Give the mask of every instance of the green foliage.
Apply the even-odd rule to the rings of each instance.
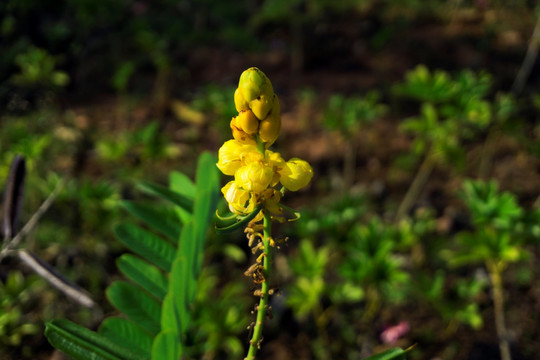
[[[367,212],[369,208],[366,197],[362,194],[348,194],[347,196],[338,198],[326,203],[321,203],[312,209],[307,209],[302,212],[302,221],[298,222],[296,229],[300,237],[314,237],[331,236],[338,237],[345,236],[353,225]]]
[[[224,352],[231,358],[239,358],[243,355],[244,349],[243,342],[237,337],[245,331],[245,327],[249,322],[249,316],[247,310],[252,301],[248,294],[247,286],[244,282],[231,281],[221,287],[220,283],[222,280],[217,266],[213,266],[209,264],[202,272],[199,280],[194,309],[194,347],[188,350],[192,358],[200,358],[204,356],[210,356]]]
[[[128,157],[132,157],[142,161],[165,159],[171,159],[177,157],[179,153],[177,148],[173,145],[161,129],[157,121],[152,121],[143,128],[130,132],[123,132],[119,135],[107,136],[99,139],[96,144],[96,149],[98,154],[101,159],[107,162],[117,163],[123,161]]]
[[[46,50],[35,47],[29,47],[27,52],[16,55],[15,62],[20,69],[20,73],[12,76],[12,82],[18,86],[36,88],[40,87],[44,88],[57,87],[65,87],[69,82],[69,77],[65,72],[56,70],[56,58],[48,54]]]
[[[358,132],[359,129],[372,123],[383,115],[387,111],[387,107],[379,102],[380,97],[378,93],[374,91],[370,91],[363,97],[351,97],[347,98],[341,95],[334,95],[330,97],[328,104],[324,112],[324,125],[327,129],[338,131],[345,136],[351,136]]]
[[[345,249],[347,256],[340,267],[340,273],[347,280],[366,288],[375,289],[387,299],[402,300],[405,294],[403,289],[409,278],[408,274],[402,270],[403,262],[395,251],[399,234],[394,228],[385,224],[377,218],[373,218],[368,224],[357,226],[352,230]]]
[[[455,282],[450,283],[448,274],[441,269],[432,274],[420,273],[415,275],[415,281],[412,283],[414,296],[422,302],[425,302],[437,312],[443,320],[447,322],[450,330],[456,330],[458,323],[464,324],[474,329],[480,329],[483,325],[483,319],[480,310],[479,301],[484,291],[489,285],[487,277],[477,273],[474,277],[466,279],[460,279]]]
[[[468,180],[464,184],[461,195],[470,211],[475,230],[458,233],[459,251],[448,258],[451,264],[458,265],[491,261],[498,264],[504,268],[506,264],[526,258],[529,254],[524,245],[526,238],[535,235],[527,234],[528,228],[525,223],[526,218],[524,209],[519,206],[514,195],[507,192],[499,193],[495,181],[484,182]]]
[[[287,300],[288,305],[292,307],[296,316],[303,318],[320,308],[322,297],[327,289],[324,279],[325,270],[329,260],[330,250],[327,246],[315,249],[310,241],[305,239],[300,242],[298,249],[298,256],[290,259],[290,265],[291,269],[295,275],[295,282],[288,288],[289,293]]]
[[[41,330],[39,326],[30,322],[26,315],[31,294],[35,292],[36,288],[39,284],[34,277],[24,277],[20,271],[13,270],[9,272],[5,281],[0,283],[0,343],[5,346],[14,347],[21,346],[25,336],[36,334]]]
[[[453,78],[446,72],[439,70],[432,72],[424,65],[419,65],[415,69],[408,72],[405,76],[405,84],[400,84],[395,86],[395,90],[399,95],[409,97],[422,102],[429,102],[439,104],[465,105],[473,98],[483,98],[487,93],[491,85],[491,77],[484,73],[476,74],[470,71],[463,71]]]
[[[154,195],[168,201],[173,208],[182,207],[182,212],[177,212],[176,228],[182,228],[179,239],[172,238],[166,240],[133,224],[122,224],[118,226],[116,232],[119,239],[129,248],[148,262],[134,255],[125,254],[118,261],[119,268],[132,282],[116,281],[107,288],[107,299],[129,319],[111,318],[105,320],[97,333],[63,320],[56,320],[47,324],[46,335],[52,345],[67,353],[77,359],[101,359],[134,358],[121,344],[137,344],[130,349],[137,349],[137,356],[146,359],[160,359],[179,358],[184,351],[182,343],[191,324],[191,307],[194,300],[198,276],[201,270],[203,247],[207,231],[217,199],[218,176],[214,166],[215,160],[206,152],[199,159],[195,184],[186,187],[195,191],[187,196],[184,189],[178,193],[172,190],[176,185],[169,188],[146,183],[143,188]],[[143,214],[152,209],[128,205],[126,209],[141,218]],[[149,216],[148,226],[163,230],[163,222],[155,220],[155,216]],[[184,175],[174,175],[175,183],[189,181]]]
[[[417,155],[429,154],[446,163],[463,165],[464,160],[463,141],[471,139],[491,124],[495,118],[507,119],[511,112],[512,102],[510,97],[501,95],[496,102],[490,103],[486,98],[491,86],[491,77],[484,73],[476,73],[469,71],[463,71],[453,77],[443,71],[438,70],[431,73],[423,64],[407,73],[405,83],[396,85],[393,90],[400,96],[411,98],[422,103],[419,116],[409,118],[404,120],[401,126],[402,131],[413,134],[415,138],[412,147],[413,153]]]
[[[497,183],[493,180],[488,182],[468,180],[464,182],[461,197],[471,212],[473,222],[476,226],[480,227],[492,225],[498,229],[505,230],[510,230],[523,215],[524,211],[518,204],[514,195],[507,192],[499,193]]]

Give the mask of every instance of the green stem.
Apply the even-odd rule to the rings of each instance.
[[[497,145],[500,139],[500,130],[497,125],[493,125],[490,129],[488,133],[485,141],[483,147],[479,167],[479,178],[485,180],[489,179],[489,174],[492,167],[492,162],[494,153]]]
[[[253,333],[249,349],[248,354],[245,360],[254,360],[257,350],[259,349],[262,338],[262,332],[263,324],[268,308],[269,286],[268,281],[270,274],[271,253],[270,252],[271,222],[270,214],[264,212],[264,219],[263,242],[263,269],[264,279],[261,285],[261,296],[258,308],[257,309],[257,315]]]
[[[417,199],[424,187],[429,177],[435,166],[436,162],[435,157],[432,151],[430,150],[424,159],[415,177],[403,199],[397,211],[395,218],[395,222],[397,223],[403,219],[407,214],[410,210],[414,203]]]
[[[502,279],[500,266],[490,261],[489,260],[486,264],[491,279],[492,285],[496,330],[499,340],[499,345],[501,356],[501,360],[511,360],[511,357],[509,343],[507,337],[507,331],[504,314],[504,299]]]
[[[371,287],[367,289],[366,300],[366,306],[365,311],[361,319],[361,323],[362,322],[369,325],[373,320],[377,314],[380,308],[381,304],[380,293],[376,288]]]

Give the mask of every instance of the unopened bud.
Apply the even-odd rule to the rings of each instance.
[[[233,117],[230,123],[230,127],[232,131],[233,138],[238,141],[244,144],[255,144],[255,137],[243,131],[237,121],[237,117]]]
[[[258,97],[250,102],[249,105],[250,108],[258,119],[262,120],[266,118],[271,110],[272,109],[275,95],[273,94],[270,96],[263,94]]]
[[[240,89],[241,88],[237,88],[234,94],[234,99],[236,110],[239,112],[250,109],[249,108],[249,104],[244,98]]]
[[[264,73],[260,69],[253,67],[246,70],[241,74],[238,87],[242,94],[245,101],[249,103],[253,100],[262,95],[266,95],[271,98],[273,94],[273,90],[272,85],[270,81]]]
[[[259,125],[259,121],[251,110],[246,110],[241,112],[236,118],[236,122],[241,128],[244,132],[251,135],[257,133]]]
[[[265,119],[260,122],[259,129],[259,136],[261,140],[269,145],[273,144],[277,138],[280,132],[281,128],[280,106],[277,96],[274,96],[273,106],[271,111]]]

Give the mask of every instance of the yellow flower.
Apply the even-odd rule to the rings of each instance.
[[[221,147],[218,152],[218,160],[217,167],[221,170],[223,174],[233,176],[238,169],[246,164],[246,162],[259,160],[262,159],[262,155],[257,150],[256,146],[249,144],[243,144],[236,140],[227,140]]]
[[[257,161],[255,162],[251,162],[237,170],[235,174],[235,181],[237,186],[247,191],[259,194],[263,191],[268,188],[272,181],[274,173],[271,167],[268,166],[262,162]]]
[[[313,175],[313,171],[309,163],[303,160],[297,158],[293,158],[286,163],[284,168],[280,172],[281,176],[280,181],[283,186],[287,189],[291,191],[296,191],[305,186],[309,183]]]
[[[234,181],[230,181],[220,190],[229,204],[230,211],[236,214],[245,214],[250,212],[255,209],[255,203],[250,193],[237,187],[236,183]]]

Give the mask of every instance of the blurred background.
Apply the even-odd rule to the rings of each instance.
[[[536,0],[342,0],[265,0],[261,1],[127,0],[5,0],[0,3],[0,187],[4,185],[14,154],[25,155],[28,171],[20,225],[27,221],[63,178],[67,182],[51,207],[22,244],[90,293],[100,306],[89,310],[69,300],[11,256],[0,262],[0,359],[62,359],[43,338],[43,322],[60,316],[95,329],[106,315],[115,314],[103,291],[119,276],[114,260],[126,250],[113,234],[114,225],[130,217],[120,205],[121,199],[144,199],[134,186],[141,179],[165,184],[172,169],[194,176],[197,155],[205,149],[215,153],[230,136],[229,121],[236,113],[232,97],[242,70],[255,65],[268,75],[281,102],[283,130],[274,147],[286,158],[299,157],[311,162],[315,175],[308,189],[284,197],[285,204],[303,211],[301,220],[275,228],[275,236],[289,237],[274,260],[273,320],[266,322],[260,359],[359,359],[388,347],[416,345],[410,359],[499,359],[499,334],[494,323],[502,305],[506,322],[505,334],[513,359],[537,359],[540,351],[539,214],[540,196],[540,81],[536,56],[540,39]],[[242,359],[248,344],[254,285],[242,274],[253,260],[243,233],[220,237],[210,232],[188,343],[190,359]],[[502,277],[504,303],[497,305],[497,297],[492,276],[498,272]]]

